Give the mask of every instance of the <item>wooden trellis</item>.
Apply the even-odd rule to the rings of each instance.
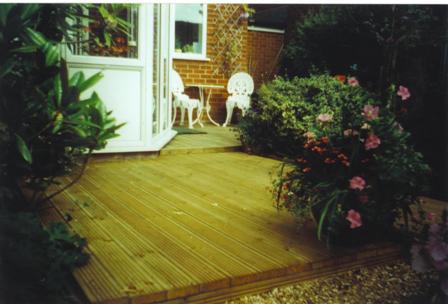
[[[242,10],[241,5],[235,4],[216,4],[215,10],[216,14],[215,20],[216,28],[214,35],[215,42],[213,46],[216,56],[215,60],[220,63],[213,72],[213,75],[224,75],[228,76],[243,69],[241,64],[244,50],[243,31],[243,27],[241,24],[241,16]]]

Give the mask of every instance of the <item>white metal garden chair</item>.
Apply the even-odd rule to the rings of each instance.
[[[187,109],[188,119],[188,126],[190,129],[193,128],[193,110],[196,108],[199,114],[201,111],[202,105],[199,99],[191,99],[188,95],[184,94],[184,86],[181,78],[179,74],[174,70],[172,70],[171,79],[171,91],[173,95],[173,105],[174,113],[172,123],[174,125],[176,118],[177,108],[180,108],[181,113],[181,117],[180,124],[183,125],[184,119],[185,109]]]
[[[227,113],[225,122],[222,127],[226,127],[230,123],[232,116],[234,107],[237,106],[242,112],[243,117],[250,106],[250,97],[254,90],[254,83],[252,77],[248,74],[244,72],[240,72],[231,76],[228,82],[227,90],[230,95],[227,99],[226,104],[226,109]]]

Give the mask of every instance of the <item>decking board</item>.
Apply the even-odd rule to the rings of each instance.
[[[399,249],[388,244],[371,246],[355,251],[331,252],[315,239],[315,228],[308,224],[299,234],[293,217],[285,211],[277,211],[272,203],[270,172],[275,172],[280,163],[274,160],[237,152],[222,153],[186,154],[163,155],[154,159],[132,159],[92,162],[81,180],[70,189],[53,200],[53,207],[42,211],[42,219],[46,222],[53,221],[69,213],[72,219],[68,224],[88,240],[88,251],[93,255],[89,264],[76,270],[74,275],[89,300],[96,303],[157,303],[165,301],[172,303],[220,303],[227,297],[263,290],[269,287],[316,276],[329,274],[346,269],[383,261],[397,257]]]

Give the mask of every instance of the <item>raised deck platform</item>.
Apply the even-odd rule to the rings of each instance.
[[[287,284],[310,278],[332,274],[355,267],[374,264],[397,258],[399,254],[398,247],[390,244],[366,247],[360,250],[334,253],[327,250],[323,244],[316,241],[314,227],[297,231],[293,217],[285,212],[278,212],[273,206],[269,188],[271,183],[270,172],[275,171],[280,163],[274,160],[235,152],[163,156],[147,160],[136,159],[91,163],[86,173],[79,183],[55,199],[53,207],[42,210],[42,218],[48,222],[69,214],[72,220],[68,223],[72,229],[87,238],[91,259],[89,264],[75,271],[75,277],[88,299],[94,303],[223,303],[226,299],[248,293],[260,292],[276,286]]]
[[[237,137],[237,133],[228,127],[219,127],[211,125],[206,125],[202,128],[197,125],[194,130],[206,132],[206,134],[179,134],[166,146],[161,150],[160,155],[170,155],[185,154],[211,152],[228,152],[241,150],[241,143]]]

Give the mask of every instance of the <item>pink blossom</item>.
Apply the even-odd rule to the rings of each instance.
[[[448,256],[448,245],[444,243],[441,241],[438,242],[433,244],[428,248],[431,256],[432,257],[434,261],[439,262],[445,260]]]
[[[350,228],[353,229],[357,228],[362,226],[362,221],[360,213],[352,209],[350,210],[349,210],[346,218],[350,223]]]
[[[348,84],[351,86],[359,86],[359,82],[355,77],[351,77],[349,78],[348,79]]]
[[[333,115],[331,114],[319,114],[317,118],[317,122],[318,121],[322,123],[324,123],[332,121],[333,117]]]
[[[402,96],[401,97],[403,101],[409,98],[411,95],[408,88],[400,85],[399,88],[398,92],[397,93],[398,96]]]
[[[354,176],[350,181],[350,189],[356,190],[357,189],[361,191],[365,188],[366,184],[365,180],[362,177],[358,176]]]
[[[379,106],[365,105],[363,109],[363,115],[368,122],[377,118],[379,114]]]
[[[360,203],[365,204],[369,201],[369,198],[367,194],[363,194],[358,197],[360,198],[358,198]]]
[[[380,138],[373,134],[369,134],[365,142],[365,149],[368,150],[377,148],[380,144],[381,142]]]
[[[429,232],[432,234],[437,234],[439,233],[441,228],[439,224],[434,223],[430,225]]]
[[[433,220],[434,222],[435,217],[435,213],[431,212],[428,212],[427,215],[427,220],[432,222]]]

